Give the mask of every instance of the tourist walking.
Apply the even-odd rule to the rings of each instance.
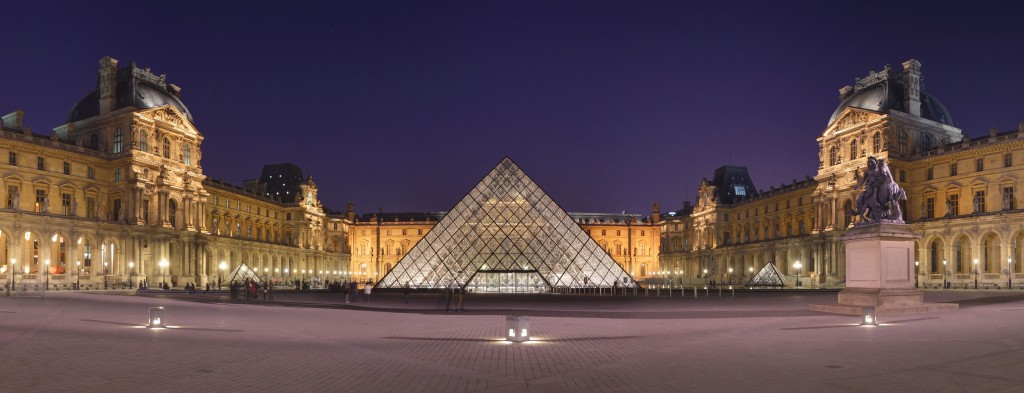
[[[407,282],[404,287],[403,289],[404,299],[404,303],[408,303],[409,296],[411,289],[409,283]]]

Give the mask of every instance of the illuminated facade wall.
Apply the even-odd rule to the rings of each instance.
[[[1024,124],[1011,131],[990,131],[986,137],[971,139],[949,124],[948,113],[932,98],[925,95],[920,84],[920,63],[910,60],[901,71],[888,69],[857,80],[857,86],[840,89],[842,103],[819,138],[819,167],[814,178],[770,188],[759,196],[731,204],[721,204],[710,198],[716,184],[703,183],[696,205],[662,221],[662,269],[672,272],[691,285],[712,280],[742,282],[771,260],[792,283],[798,273],[805,285],[840,286],[845,280],[845,250],[839,237],[859,219],[847,213],[855,205],[858,190],[854,189],[870,155],[887,161],[895,179],[909,195],[903,209],[906,221],[923,237],[917,241],[915,259],[920,264],[917,279],[924,286],[940,286],[946,280],[954,286],[973,286],[976,277],[981,286],[1006,286],[1011,279],[1016,287],[1022,276],[1020,241],[1024,239],[1024,210],[1020,210],[1021,169],[1024,162]],[[904,88],[900,102],[872,94]],[[864,109],[857,102],[887,102],[885,107]],[[794,267],[795,261],[801,261],[801,270]],[[888,89],[877,88],[888,83]]]

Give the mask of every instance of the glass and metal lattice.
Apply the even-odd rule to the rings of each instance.
[[[378,288],[431,288],[458,287],[475,292],[524,293],[546,292],[554,288],[611,287],[618,281],[633,283],[632,278],[563,210],[507,156],[493,169],[414,246],[378,284]]]
[[[749,287],[781,287],[785,285],[784,280],[773,262],[768,262],[746,285]]]

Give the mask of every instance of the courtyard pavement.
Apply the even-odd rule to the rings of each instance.
[[[553,295],[535,296],[469,296],[465,312],[445,312],[443,299],[433,294],[414,294],[406,304],[401,294],[373,294],[370,302],[345,304],[341,294],[278,291],[275,301],[233,301],[224,294],[47,292],[43,298],[0,298],[0,392],[133,391],[156,392],[201,391],[392,392],[764,392],[959,391],[1019,392],[1024,384],[1024,291],[925,290],[927,302],[959,302],[959,311],[884,317],[880,327],[857,326],[857,318],[807,311],[808,304],[834,302],[835,292],[792,291],[766,292],[709,293],[711,297],[674,297]],[[530,315],[531,343],[510,344],[501,340],[505,315]],[[165,306],[168,329],[144,329],[150,306]]]

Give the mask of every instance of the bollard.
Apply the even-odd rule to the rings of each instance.
[[[506,340],[514,342],[523,342],[529,340],[528,330],[529,328],[529,316],[518,316],[506,315],[506,329],[508,333],[506,337]]]
[[[668,292],[668,297],[671,298],[672,298],[672,289],[671,285],[669,285]]]
[[[698,289],[696,286],[692,289],[694,289],[694,298],[697,299],[698,297]]]
[[[731,286],[730,285],[731,297],[734,298],[735,296],[735,289]]]
[[[705,297],[709,297],[709,288],[706,286],[704,287],[705,291]]]
[[[722,294],[722,289],[721,287],[717,288],[719,289],[718,294],[719,298],[721,298]]]

